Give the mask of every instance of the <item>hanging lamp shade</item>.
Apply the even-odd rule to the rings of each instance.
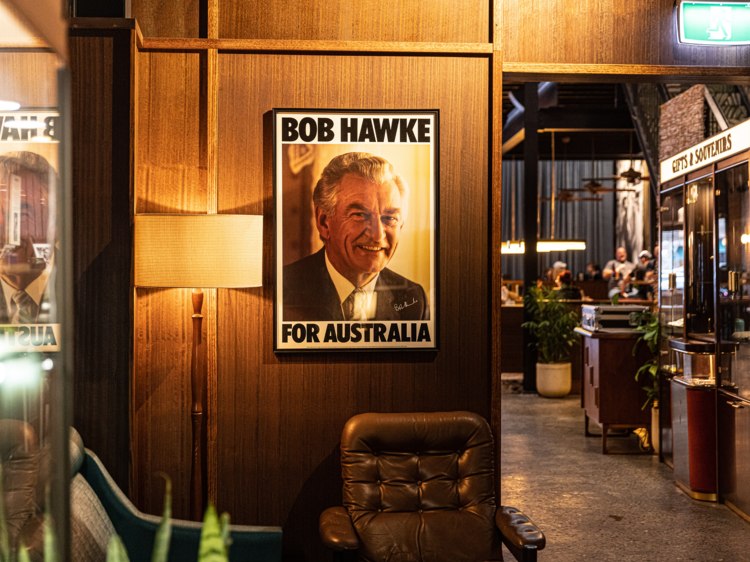
[[[135,285],[141,287],[186,288],[226,288],[257,287],[262,285],[262,240],[263,216],[218,214],[213,215],[143,214],[135,216],[134,239]]]

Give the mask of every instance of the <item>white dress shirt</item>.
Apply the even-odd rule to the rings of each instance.
[[[333,282],[337,292],[344,317],[346,319],[346,313],[343,308],[343,303],[356,288],[352,283],[338,272],[328,259],[327,252],[325,252],[325,261],[328,272]],[[375,318],[377,306],[377,295],[374,291],[375,286],[379,275],[362,288],[365,292],[365,300],[364,307],[368,321]]]

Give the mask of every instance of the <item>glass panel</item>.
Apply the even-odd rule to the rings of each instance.
[[[716,209],[719,228],[719,297],[720,301],[719,320],[719,329],[722,345],[721,379],[724,389],[750,397],[750,200],[748,192],[748,164],[744,164],[716,173]]]
[[[60,554],[67,549],[67,500],[70,477],[67,462],[69,439],[62,402],[65,395],[61,322],[70,289],[63,280],[63,260],[70,260],[71,250],[61,248],[60,236],[68,219],[63,211],[58,90],[61,60],[33,33],[20,13],[0,0],[0,212],[0,461],[2,465],[2,498],[7,513],[14,514],[7,530],[11,549],[17,550],[21,534],[25,538],[32,560],[50,559],[63,560]],[[42,520],[56,531],[58,552],[44,552],[44,542],[33,531]],[[51,519],[43,514],[49,509],[53,515]]]
[[[683,196],[682,189],[677,192],[662,196],[660,221],[661,229],[661,240],[659,249],[660,303],[662,333],[671,338],[682,338],[683,334],[684,292],[684,219]],[[667,353],[662,361],[662,368],[674,373],[677,368],[677,361],[674,350],[669,349],[665,340],[661,349]]]
[[[688,337],[702,339],[713,339],[714,325],[714,294],[713,269],[714,243],[713,210],[714,195],[712,178],[705,178],[687,185],[685,212],[687,239],[687,251],[688,261],[686,284],[686,318]]]

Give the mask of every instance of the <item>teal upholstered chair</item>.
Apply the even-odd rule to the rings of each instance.
[[[91,487],[107,513],[117,534],[121,537],[132,562],[150,560],[156,531],[162,518],[145,514],[137,510],[114,482],[96,455],[87,448],[79,472]],[[281,562],[282,532],[280,527],[234,526],[230,527],[232,543],[230,553],[230,562]],[[169,558],[169,562],[189,562],[197,560],[201,528],[201,523],[181,520],[173,520]]]
[[[160,517],[144,514],[136,509],[114,482],[96,455],[84,447],[81,436],[71,428],[70,449],[70,507],[71,557],[77,562],[104,562],[109,541],[114,534],[120,535],[132,562],[150,561],[156,531],[161,521]],[[28,547],[32,562],[43,561],[43,519],[44,488],[48,478],[50,457],[48,449],[39,447],[35,433],[30,425],[18,420],[0,420],[0,460],[3,466],[3,496],[8,516],[9,539],[15,545],[20,535]],[[280,527],[231,526],[230,562],[281,562],[282,532]],[[169,562],[193,562],[197,560],[201,528],[201,523],[173,519],[169,556]]]

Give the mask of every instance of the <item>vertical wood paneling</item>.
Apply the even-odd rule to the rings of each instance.
[[[139,106],[138,153],[136,183],[136,213],[205,213],[207,204],[207,188],[205,142],[201,143],[199,53],[139,53],[138,70]]]
[[[72,160],[75,363],[73,393],[75,406],[73,423],[83,437],[84,443],[98,454],[120,487],[129,493],[130,444],[129,403],[132,315],[132,293],[130,289],[130,208],[132,177],[131,156],[133,148],[131,71],[133,35],[129,29],[88,29],[73,29],[69,41],[71,88]]]
[[[265,214],[264,285],[261,289],[219,290],[218,315],[218,504],[238,523],[284,525],[286,557],[291,560],[319,560],[322,552],[317,535],[317,517],[324,508],[342,501],[338,444],[343,423],[352,415],[368,411],[431,411],[469,409],[489,418],[490,394],[489,370],[488,251],[488,90],[489,68],[487,59],[262,55],[219,54],[219,212]],[[441,351],[437,353],[273,355],[272,350],[273,318],[273,222],[269,111],[275,107],[386,108],[440,109],[440,281]]]
[[[0,66],[3,70],[3,78],[0,82],[0,99],[19,102],[22,107],[57,107],[57,87],[56,70],[59,64],[57,56],[51,53],[37,52],[22,52],[0,51]]]
[[[157,476],[160,471],[170,476],[173,486],[173,517],[185,519],[189,518],[189,494],[192,434],[190,416],[191,405],[190,356],[192,337],[192,306],[190,289],[140,289],[136,290],[135,313],[133,420],[132,450],[134,469],[133,501],[140,508],[150,513],[158,514],[162,513],[164,482]],[[204,351],[201,365],[206,366],[205,346],[201,346]],[[204,322],[202,337],[206,337],[206,326]]]
[[[172,478],[174,489],[173,514],[179,518],[188,518],[191,442],[190,409],[191,405],[190,370],[190,345],[192,341],[192,304],[189,290],[175,289],[165,290],[137,289],[135,307],[132,443],[134,483],[133,496],[137,506],[151,513],[162,513],[163,483],[154,474],[160,470]],[[196,53],[138,53],[138,149],[135,193],[137,213],[206,213],[208,204],[207,175],[207,134],[205,116],[201,116],[200,93],[200,55]],[[203,337],[205,341],[208,322],[203,322]],[[203,364],[206,368],[205,346],[203,346]]]
[[[750,66],[750,46],[720,48],[679,44],[677,39],[673,0],[580,0],[573,2],[562,0],[503,0],[502,8],[503,48],[506,62],[591,64]]]
[[[199,30],[200,0],[132,0],[132,15],[138,22],[144,37],[199,37]]]
[[[466,0],[459,2],[451,0],[426,0],[419,2],[408,0],[281,0],[275,3],[262,0],[220,0],[219,29],[221,38],[256,39],[289,39],[367,41],[420,41],[477,43],[490,41],[488,19],[490,9],[488,0]]]
[[[112,206],[112,106],[113,37],[71,37],[69,41],[73,82],[71,96],[74,106],[72,110],[76,135],[76,150],[72,153],[75,189],[74,206],[76,249],[74,260],[74,279],[78,280],[92,262],[112,240],[111,210]]]

